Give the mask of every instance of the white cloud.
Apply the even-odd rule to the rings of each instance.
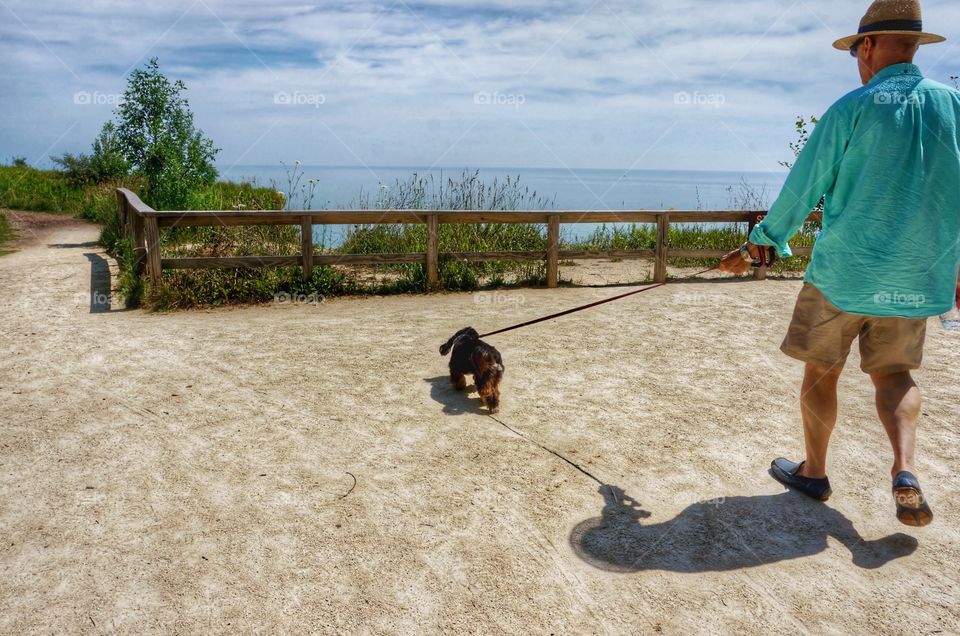
[[[614,0],[575,2],[453,0],[337,3],[188,0],[160,5],[122,1],[77,4],[56,0],[41,5],[19,0],[0,7],[1,83],[0,147],[5,157],[25,154],[32,162],[60,152],[85,150],[110,111],[109,104],[74,104],[77,91],[110,95],[123,91],[125,72],[156,54],[167,74],[186,80],[197,123],[224,149],[221,161],[268,164],[296,158],[309,163],[399,165],[612,167],[764,170],[787,156],[795,115],[818,114],[858,83],[854,61],[829,47],[833,40],[853,30],[864,7],[823,1],[733,0],[659,2]],[[955,39],[960,7],[942,0],[924,3],[928,27]],[[932,78],[944,81],[951,72],[953,43],[925,49],[918,60]],[[274,103],[277,93],[306,96],[299,105]],[[491,104],[477,103],[476,94],[489,95]]]

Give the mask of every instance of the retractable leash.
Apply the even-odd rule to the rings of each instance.
[[[516,330],[575,313],[620,300],[661,287],[666,286],[668,282],[662,282],[610,298],[602,300],[554,314],[495,331],[481,335],[480,338],[485,338]],[[776,250],[768,247],[761,246],[759,259],[750,263],[754,268],[771,266],[777,261]],[[718,265],[693,274],[691,279],[719,269],[721,265]]]
[[[479,337],[484,338],[504,333],[522,328],[582,311],[605,304],[613,302],[661,287],[666,286],[667,282],[659,283],[637,290],[599,301],[540,318],[485,334]],[[693,277],[699,276],[719,269],[719,265],[694,274]]]

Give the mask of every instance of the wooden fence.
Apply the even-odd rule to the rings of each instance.
[[[730,250],[698,249],[671,249],[668,240],[669,226],[676,223],[748,223],[750,229],[762,219],[765,211],[436,211],[402,210],[272,211],[156,211],[145,204],[131,191],[121,188],[116,191],[121,223],[133,242],[137,270],[158,281],[164,269],[221,268],[251,268],[273,266],[301,266],[306,279],[311,277],[314,266],[335,264],[368,265],[422,263],[426,266],[428,285],[437,286],[440,259],[467,261],[512,260],[546,260],[548,285],[555,288],[559,282],[559,261],[579,259],[654,259],[654,281],[665,282],[668,257],[720,258]],[[245,226],[251,225],[292,225],[301,227],[302,241],[301,255],[291,256],[257,255],[231,257],[191,258],[162,258],[160,252],[160,227]],[[314,254],[313,225],[349,225],[425,224],[427,228],[427,252],[388,254]],[[439,253],[438,232],[440,224],[483,224],[487,223],[526,224],[547,224],[547,250],[535,252],[511,252]],[[577,223],[635,223],[654,224],[657,228],[655,249],[599,251],[560,250],[560,225]],[[812,248],[794,248],[796,255],[810,255]],[[765,267],[755,271],[758,279],[766,278]]]

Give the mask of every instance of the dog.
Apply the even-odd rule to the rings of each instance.
[[[500,353],[493,347],[481,340],[477,331],[470,326],[458,332],[440,347],[440,355],[445,356],[453,349],[449,366],[451,382],[456,390],[464,390],[467,386],[466,375],[472,375],[482,402],[492,413],[498,412],[500,404],[500,384],[504,374],[504,368]]]

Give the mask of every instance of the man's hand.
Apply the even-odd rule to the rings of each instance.
[[[752,265],[743,258],[738,248],[725,256],[722,260],[720,266],[720,271],[735,274],[741,274],[745,273],[751,269]],[[746,247],[754,258],[759,258],[760,252],[759,247],[753,244],[748,242]]]

